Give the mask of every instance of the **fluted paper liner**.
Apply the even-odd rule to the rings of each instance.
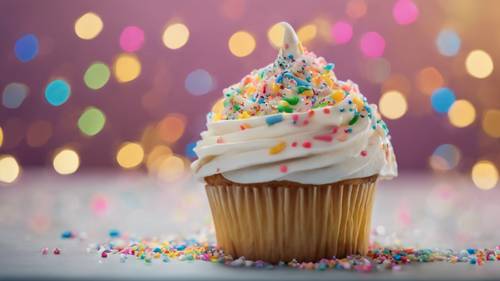
[[[227,181],[207,181],[206,189],[215,226],[217,243],[225,252],[236,258],[241,256],[253,260],[262,260],[270,262],[289,261],[295,258],[299,261],[316,261],[322,258],[341,257],[352,254],[366,254],[368,248],[372,209],[376,180],[376,176],[367,178],[350,180],[327,185],[301,185],[296,183],[282,184],[271,183],[243,185]]]

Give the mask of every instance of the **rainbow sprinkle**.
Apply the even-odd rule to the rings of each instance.
[[[276,115],[267,116],[265,120],[268,125],[271,126],[275,124],[279,123],[283,121],[283,116],[280,114]]]
[[[372,245],[366,256],[354,255],[343,258],[327,258],[314,262],[299,262],[295,260],[271,264],[261,260],[253,261],[240,257],[236,258],[225,254],[223,250],[208,242],[194,239],[176,239],[170,240],[148,239],[136,239],[123,236],[114,236],[110,235],[109,239],[103,243],[91,244],[86,252],[97,255],[101,260],[116,257],[123,263],[130,259],[142,261],[147,264],[157,261],[168,262],[173,260],[182,261],[202,261],[220,264],[233,267],[249,267],[265,269],[272,269],[282,267],[288,267],[301,270],[314,270],[318,271],[331,270],[345,270],[359,272],[372,272],[384,270],[401,270],[403,265],[432,262],[467,263],[474,265],[481,265],[487,262],[500,261],[500,245],[493,249],[477,249],[473,248],[457,251],[449,249],[430,249],[398,248],[382,247],[378,245]],[[48,254],[45,248],[41,255]]]
[[[156,238],[134,238],[115,230],[110,230],[108,234],[109,238],[104,242],[90,244],[87,249],[88,253],[96,255],[100,260],[116,257],[123,263],[131,259],[141,261],[147,264],[157,261],[167,263],[171,261],[202,261],[220,264],[233,267],[250,267],[262,269],[273,269],[281,267],[288,267],[301,270],[313,270],[317,271],[332,270],[344,270],[358,272],[373,272],[387,270],[402,271],[402,266],[411,264],[432,262],[467,263],[473,265],[482,265],[487,262],[500,261],[500,245],[490,249],[483,249],[469,248],[458,251],[450,249],[431,249],[427,248],[419,249],[408,247],[384,247],[378,244],[372,244],[366,256],[354,255],[343,258],[325,258],[315,262],[282,261],[277,264],[272,264],[261,260],[253,261],[240,257],[236,258],[225,254],[223,250],[207,240],[205,232],[201,231],[199,237],[205,237],[200,239],[193,238],[187,239],[180,238],[163,240]],[[61,239],[86,240],[86,233],[71,232],[71,236],[66,238],[61,235]],[[52,255],[61,255],[61,248],[53,248]],[[42,248],[41,255],[47,256],[50,248]],[[287,167],[283,164],[280,169],[283,173],[287,173]]]
[[[280,172],[285,173],[289,172],[288,171],[288,167],[285,165],[280,165]]]
[[[281,142],[274,146],[269,149],[269,153],[270,155],[274,155],[282,152],[286,147],[286,142]]]
[[[332,142],[333,138],[333,137],[334,136],[326,134],[328,135],[319,135],[312,137],[316,140],[326,142]]]
[[[313,52],[306,51],[298,57],[280,54],[274,63],[260,69],[252,71],[249,75],[245,76],[240,82],[229,87],[223,91],[224,96],[221,107],[208,116],[212,121],[225,120],[239,120],[257,116],[271,115],[268,125],[283,121],[272,114],[281,113],[289,113],[306,112],[312,109],[321,108],[338,104],[349,97],[349,103],[353,104],[356,112],[364,111],[366,106],[366,100],[359,91],[358,86],[351,81],[341,81],[336,78],[332,65],[326,62],[324,58],[316,56]],[[324,111],[329,114],[329,109]]]

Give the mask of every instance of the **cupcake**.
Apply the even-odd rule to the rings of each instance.
[[[284,34],[283,46],[274,62],[247,75],[240,82],[225,89],[222,98],[207,116],[207,130],[203,132],[194,150],[199,158],[192,165],[193,175],[206,183],[206,189],[215,227],[217,243],[226,253],[236,257],[273,262],[296,260],[301,261],[315,261],[322,258],[343,257],[353,254],[366,254],[368,248],[372,209],[377,180],[391,178],[397,176],[397,166],[387,127],[377,111],[376,105],[368,103],[354,82],[338,80],[334,72],[335,65],[303,48],[293,28],[283,22]]]

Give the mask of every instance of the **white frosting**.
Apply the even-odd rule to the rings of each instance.
[[[341,107],[346,109],[350,106],[346,100],[341,103],[327,108],[331,112],[325,113],[324,109],[316,109],[313,116],[309,117],[310,113],[283,114],[283,121],[270,126],[266,122],[266,116],[259,116],[244,120],[227,120],[208,123],[208,130],[201,134],[202,140],[197,143],[195,151],[200,158],[191,165],[197,178],[202,179],[207,176],[220,173],[229,180],[240,183],[255,183],[279,180],[284,180],[307,184],[324,184],[337,182],[343,180],[378,175],[385,179],[397,176],[397,166],[393,150],[385,130],[378,124],[374,116],[361,118],[352,126],[346,126],[355,114],[347,110],[340,112]],[[270,148],[283,142],[287,145],[281,153],[269,154]],[[318,140],[313,137],[332,135],[333,141]],[[311,142],[311,148],[304,148],[303,142]],[[375,105],[369,105],[373,113],[377,110]],[[241,130],[243,123],[252,127]],[[293,115],[297,116],[299,121],[293,122]],[[353,130],[349,133],[344,132],[349,128]],[[303,126],[304,120],[308,120],[308,124]],[[286,172],[282,171],[282,166],[286,166]],[[294,148],[293,143],[298,144]],[[333,133],[335,127],[337,132]]]
[[[377,175],[383,178],[391,178],[397,176],[397,165],[386,125],[379,117],[376,106],[368,104],[356,85],[350,81],[344,82],[337,80],[332,70],[334,64],[327,64],[323,58],[316,57],[313,53],[305,53],[292,27],[284,22],[284,44],[275,63],[251,73],[249,82],[243,80],[224,91],[225,96],[223,114],[215,112],[210,113],[207,119],[207,131],[202,132],[201,137],[194,150],[199,158],[191,166],[196,177],[200,179],[216,174],[222,174],[225,178],[238,183],[256,183],[285,180],[305,184],[326,184],[340,181]],[[278,113],[279,106],[285,98],[296,95],[300,99],[293,104],[293,113]],[[298,90],[303,85],[309,92],[308,96]],[[343,93],[340,98],[332,96],[339,91]],[[281,88],[270,91],[278,83]],[[249,118],[247,111],[254,111]]]

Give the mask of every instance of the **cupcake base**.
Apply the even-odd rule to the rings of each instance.
[[[215,226],[217,243],[225,252],[236,258],[241,256],[253,260],[262,260],[274,263],[295,259],[299,261],[316,261],[322,258],[343,257],[353,254],[366,254],[368,248],[373,200],[377,176],[349,180],[323,185],[307,185],[284,181],[278,181],[255,184],[242,184],[231,182],[219,174],[205,178],[206,189]]]

